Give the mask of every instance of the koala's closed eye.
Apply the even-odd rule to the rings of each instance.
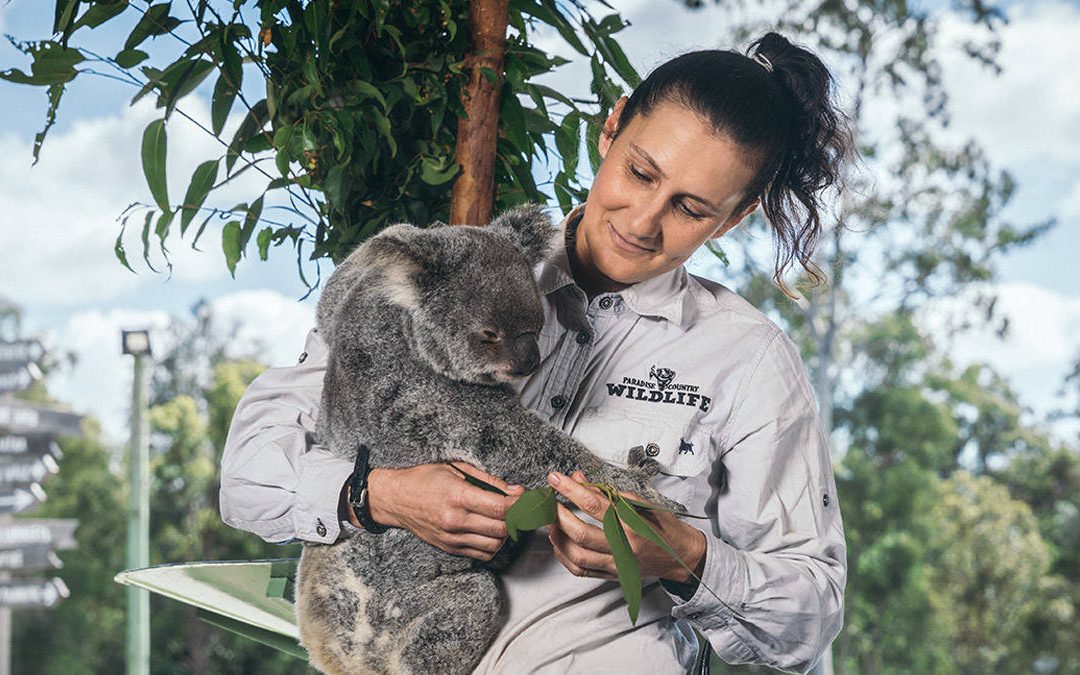
[[[483,329],[480,333],[480,340],[483,342],[493,344],[499,343],[502,339],[501,335],[497,331],[489,329]]]

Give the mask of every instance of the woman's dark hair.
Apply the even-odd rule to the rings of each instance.
[[[771,226],[777,246],[773,281],[788,295],[792,295],[783,281],[783,274],[796,260],[817,284],[825,277],[811,259],[821,230],[822,191],[831,186],[838,185],[843,164],[852,154],[852,141],[847,116],[835,105],[833,77],[817,56],[771,31],[752,43],[745,55],[734,51],[706,50],[683,54],[659,66],[635,89],[622,110],[619,127],[623,129],[636,114],[647,115],[660,102],[673,101],[684,105],[709,121],[714,129],[739,143],[760,166],[740,209],[757,197]]]

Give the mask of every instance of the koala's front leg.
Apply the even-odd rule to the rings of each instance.
[[[591,461],[580,467],[588,480],[594,483],[602,483],[611,484],[621,491],[634,493],[644,500],[672,510],[678,513],[686,513],[686,508],[680,503],[668,498],[653,487],[651,481],[658,471],[659,466],[654,460],[648,459],[645,466],[633,466],[627,469],[614,466],[592,456]]]

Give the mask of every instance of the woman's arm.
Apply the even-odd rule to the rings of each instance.
[[[333,543],[340,533],[339,510],[343,488],[352,473],[354,461],[332,454],[316,442],[315,433],[327,356],[326,345],[316,331],[310,331],[298,365],[269,369],[253,381],[238,404],[225,445],[221,463],[220,511],[226,524],[254,533],[271,542],[285,542],[295,539],[323,543]],[[503,516],[512,500],[475,487],[462,480],[459,471],[445,465],[424,465],[400,470],[374,469],[369,479],[370,503],[375,522],[407,529],[441,550],[481,559],[489,558],[498,550],[506,534]],[[473,467],[462,466],[458,469],[467,471],[514,494],[519,490]]]
[[[710,485],[712,497],[705,510],[712,519],[701,577],[705,583],[686,601],[674,594],[673,616],[687,619],[706,636],[721,658],[730,663],[753,662],[800,672],[809,670],[839,632],[842,625],[844,588],[846,579],[846,546],[827,440],[820,427],[816,405],[796,346],[780,331],[762,349],[760,359],[740,388],[739,402],[721,440],[722,469],[712,475],[723,475],[722,485]],[[724,603],[720,603],[703,585],[715,590]]]
[[[353,461],[334,455],[315,442],[315,424],[321,399],[322,381],[326,366],[326,345],[314,329],[307,336],[304,352],[296,365],[269,369],[253,381],[237,405],[226,441],[221,462],[220,512],[226,524],[254,533],[271,542],[285,542],[294,539],[325,543],[335,542],[339,534],[338,507],[340,488],[352,473]]]

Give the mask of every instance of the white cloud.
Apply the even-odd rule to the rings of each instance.
[[[151,328],[151,343],[156,353],[160,352],[169,318],[165,312],[116,309],[106,312],[94,310],[82,311],[73,315],[52,341],[54,354],[70,352],[76,356],[76,365],[49,378],[49,386],[52,393],[81,414],[93,415],[101,422],[107,439],[115,443],[125,442],[129,433],[127,423],[131,403],[132,357],[120,354],[120,330]]]
[[[920,314],[920,322],[937,339],[945,344],[954,360],[961,364],[986,363],[1008,378],[1018,390],[1023,401],[1033,406],[1035,410],[1045,413],[1059,404],[1056,393],[1069,366],[1080,354],[1080,298],[1067,296],[1027,283],[1006,283],[987,290],[997,293],[998,299],[996,310],[997,316],[1008,318],[1008,330],[1003,340],[989,328],[966,331],[951,338],[947,335],[949,322],[953,317],[972,313],[972,297],[964,296],[940,300],[926,307]]]
[[[270,290],[254,290],[231,294],[214,300],[210,303],[215,316],[223,323],[237,322],[239,329],[236,338],[238,352],[249,352],[258,353],[261,360],[270,365],[285,365],[294,363],[303,348],[305,336],[310,328],[314,326],[314,305],[310,303],[301,304],[294,299]]]
[[[125,238],[128,259],[139,275],[123,269],[112,253],[119,228],[116,217],[131,202],[152,203],[142,170],[139,151],[143,130],[150,121],[161,116],[146,99],[109,117],[77,120],[66,133],[54,133],[47,139],[38,165],[31,168],[31,141],[10,135],[0,136],[0,256],[5,272],[0,282],[0,292],[26,304],[74,305],[111,299],[123,293],[161,280],[142,263],[141,218],[131,220]],[[220,153],[220,146],[184,118],[174,114],[168,125],[168,190],[174,204],[182,198],[195,165]],[[220,225],[213,222],[200,242],[203,252],[196,252],[178,238],[178,221],[169,240],[175,279],[198,282],[221,279],[227,275],[220,247]],[[225,207],[254,196],[264,182],[251,172],[219,195]],[[192,96],[183,103],[187,112],[202,122],[210,118],[205,100]],[[150,258],[161,268],[162,257],[154,253]]]
[[[50,351],[55,354],[73,353],[77,360],[72,368],[64,368],[49,379],[49,386],[53,394],[82,414],[93,415],[101,421],[107,438],[114,443],[123,443],[127,438],[131,391],[132,359],[120,353],[120,330],[150,328],[154,353],[159,356],[170,350],[168,327],[171,319],[165,312],[118,309],[107,311],[92,309],[75,313],[50,339]],[[269,365],[293,364],[303,348],[305,335],[314,322],[314,309],[311,303],[302,304],[273,290],[242,291],[220,297],[210,302],[218,328],[228,331],[235,324],[238,330],[230,345],[233,355],[256,354],[259,359]]]
[[[1074,220],[1080,220],[1080,179],[1073,184],[1071,191],[1061,200],[1059,211],[1062,217]]]
[[[942,56],[945,84],[950,95],[955,129],[980,140],[994,160],[1008,164],[1050,160],[1080,162],[1080,79],[1075,76],[1075,65],[1080,59],[1080,42],[1076,36],[1080,23],[1080,6],[1058,0],[1045,0],[1040,2],[1011,4],[1008,23],[997,31],[1002,43],[999,59],[1004,71],[997,77],[954,48]],[[985,34],[960,16],[949,15],[942,25],[943,44],[956,46],[966,39]]]

